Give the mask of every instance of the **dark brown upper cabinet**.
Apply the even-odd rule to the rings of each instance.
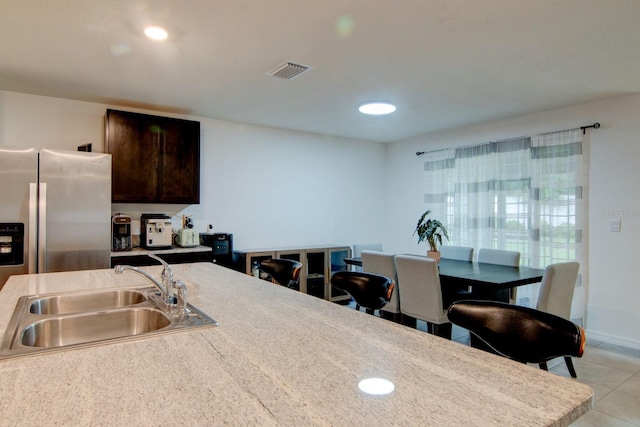
[[[198,204],[200,184],[200,122],[107,109],[106,115],[106,151],[112,155],[112,203],[159,203]]]

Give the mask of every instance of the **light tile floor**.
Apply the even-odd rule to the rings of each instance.
[[[640,426],[640,350],[632,349],[592,340],[587,339],[584,355],[580,358],[572,358],[579,381],[590,386],[595,391],[595,401],[592,409],[570,426],[577,427],[617,427]],[[571,378],[563,358],[559,358],[548,362],[549,371],[555,374]],[[452,332],[452,340],[467,345],[469,344],[469,331],[454,325]],[[418,320],[416,328],[426,332],[426,323]],[[353,304],[349,304],[350,308],[355,308]]]
[[[582,358],[572,358],[578,376],[577,380],[592,387],[595,393],[595,402],[592,409],[571,425],[575,427],[613,427],[640,426],[640,350],[636,350],[587,339],[587,344]],[[563,358],[553,359],[547,364],[551,373],[571,378]],[[454,325],[452,335],[452,340],[468,345],[469,339],[468,332]],[[418,329],[425,330],[426,326],[418,320]]]

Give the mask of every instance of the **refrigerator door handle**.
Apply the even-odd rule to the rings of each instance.
[[[37,272],[37,216],[38,218],[37,206],[38,188],[37,183],[29,183],[29,200],[28,247],[28,273],[33,274]]]
[[[38,206],[38,243],[37,247],[38,253],[38,273],[42,273],[46,272],[46,249],[47,245],[46,238],[47,234],[46,230],[47,218],[47,183],[39,183]]]

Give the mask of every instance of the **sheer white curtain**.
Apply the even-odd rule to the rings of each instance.
[[[531,265],[537,267],[543,267],[552,263],[577,260],[580,264],[580,271],[574,295],[571,313],[571,319],[584,319],[585,277],[583,273],[587,271],[586,243],[587,207],[587,139],[583,137],[580,129],[535,135],[532,139],[532,206],[533,212],[531,230]]]
[[[457,236],[456,242],[460,243],[462,240],[461,224],[456,224],[453,219],[453,198],[455,194],[455,149],[444,149],[425,153],[424,174],[424,187],[425,191],[424,196],[425,211],[428,209],[432,211],[431,217],[439,220],[445,224],[449,233],[450,239],[452,233]]]
[[[585,236],[584,229],[586,208],[583,197],[586,193],[583,178],[583,147],[580,130],[557,132],[425,153],[424,174],[425,193],[424,197],[425,209],[432,209],[432,217],[439,219],[448,227],[450,244],[485,248],[515,250],[521,252],[521,265],[542,268],[549,264],[569,260],[578,260],[585,272],[583,244]],[[531,285],[518,288],[518,304],[535,307],[539,285]],[[571,318],[583,318],[583,287],[578,286],[575,293]]]

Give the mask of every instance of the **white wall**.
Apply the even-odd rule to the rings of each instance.
[[[168,205],[114,204],[111,210],[137,217],[143,212],[192,215],[198,231],[205,231],[208,224],[213,224],[214,231],[234,233],[234,247],[245,249],[302,245],[349,245],[361,241],[380,241],[385,220],[380,201],[384,195],[385,178],[384,174],[385,148],[382,144],[353,140],[332,138],[316,135],[195,117],[128,109],[129,110],[201,121],[201,203],[197,205]],[[29,146],[75,150],[78,145],[93,143],[93,151],[104,151],[104,115],[107,108],[120,108],[107,105],[0,91],[0,146]],[[174,226],[180,226],[180,219],[176,216]]]
[[[637,242],[640,235],[640,165],[640,95],[634,94],[617,98],[476,125],[465,128],[431,134],[391,144],[387,148],[388,203],[389,209],[386,233],[383,242],[385,249],[394,252],[422,252],[424,248],[418,247],[412,233],[419,215],[426,209],[422,199],[423,160],[414,153],[446,147],[455,147],[520,136],[578,127],[599,122],[603,127],[590,131],[590,156],[589,223],[586,326],[588,338],[636,348],[640,348],[640,261],[640,247]],[[608,231],[610,217],[619,217],[622,221],[622,230],[618,233]]]
[[[270,246],[334,244],[381,241],[388,252],[423,252],[412,235],[418,216],[425,208],[422,201],[422,161],[414,152],[453,146],[459,146],[518,136],[571,128],[601,122],[602,128],[590,131],[589,259],[586,325],[589,338],[640,348],[640,289],[638,285],[640,249],[636,243],[640,233],[640,192],[636,189],[640,178],[640,95],[631,95],[603,101],[481,124],[385,145],[193,117],[172,115],[201,121],[202,179],[201,205],[114,205],[113,209],[135,216],[143,212],[161,212],[193,215],[197,229],[203,231],[210,222],[217,231],[234,233],[236,247],[248,249]],[[0,91],[0,145],[34,146],[75,150],[77,146],[91,142],[95,151],[103,151],[103,118],[107,105],[43,97]],[[622,217],[622,231],[614,234],[608,230],[610,216]]]

